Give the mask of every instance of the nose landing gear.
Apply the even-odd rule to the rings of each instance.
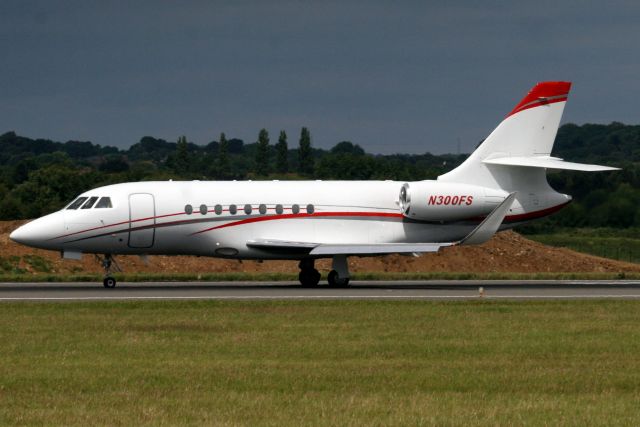
[[[96,257],[105,271],[105,276],[103,280],[103,286],[106,288],[113,288],[116,286],[117,282],[115,278],[111,276],[112,270],[119,272],[123,271],[122,270],[115,259],[111,254],[105,254],[103,258],[96,254]]]
[[[110,276],[109,277],[105,277],[103,280],[103,286],[106,288],[114,288],[116,285],[116,279]]]

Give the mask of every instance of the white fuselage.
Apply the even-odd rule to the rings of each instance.
[[[432,209],[443,209],[442,203],[448,200],[446,208],[453,212],[449,221],[445,215],[441,220],[420,220],[404,214],[399,205],[399,194],[405,182],[395,181],[170,181],[126,183],[97,188],[84,193],[82,197],[110,197],[111,208],[64,209],[31,222],[14,232],[10,238],[31,246],[72,253],[199,255],[251,259],[298,259],[301,253],[269,250],[248,246],[247,241],[268,240],[330,244],[356,244],[438,242],[453,241],[466,235],[479,224],[478,212],[490,212],[495,205],[475,197],[470,204],[463,187],[435,181],[419,181],[434,189],[432,201],[440,197],[441,204]],[[526,198],[515,202],[502,227],[507,228],[513,224],[550,213],[569,201],[566,196],[551,191],[541,204],[527,206]],[[497,203],[507,195],[493,191]],[[425,205],[423,211],[431,208]]]

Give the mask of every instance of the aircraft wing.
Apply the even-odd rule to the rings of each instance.
[[[440,248],[459,245],[481,244],[490,239],[497,231],[513,202],[517,193],[512,193],[495,208],[474,230],[461,240],[452,242],[414,243],[384,243],[362,244],[330,244],[288,241],[269,239],[248,241],[247,246],[266,250],[293,253],[306,253],[312,256],[350,255],[380,255],[398,253],[421,253],[438,252]]]
[[[298,252],[307,253],[310,255],[337,255],[341,254],[354,255],[369,255],[374,254],[378,255],[396,253],[414,253],[437,252],[443,246],[451,246],[453,243],[391,243],[369,244],[329,244],[302,242],[283,241],[270,239],[248,241],[246,246],[274,251]]]

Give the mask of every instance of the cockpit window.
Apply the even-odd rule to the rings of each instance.
[[[98,197],[91,197],[82,205],[81,209],[88,209],[92,208],[92,207],[98,199]]]
[[[110,197],[102,197],[95,206],[95,208],[113,208]]]
[[[74,210],[79,208],[87,199],[87,197],[80,197],[74,201],[70,204],[68,205],[67,209],[71,209]]]

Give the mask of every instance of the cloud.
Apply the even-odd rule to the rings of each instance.
[[[283,127],[295,135],[302,125],[310,126],[317,146],[328,147],[348,138],[372,152],[455,152],[459,137],[463,151],[470,151],[502,118],[535,82],[550,79],[574,80],[574,92],[565,117],[573,122],[633,121],[639,104],[633,90],[636,81],[638,28],[635,22],[640,6],[634,2],[613,2],[587,7],[581,2],[538,2],[516,3],[492,2],[419,2],[396,5],[389,2],[171,2],[141,1],[126,6],[110,2],[3,2],[0,6],[0,45],[6,60],[0,70],[0,116],[6,129],[17,129],[29,135],[59,139],[86,139],[103,144],[129,145],[145,134],[171,139],[182,133],[203,144],[215,138],[221,130],[250,141],[263,126],[275,132]]]

